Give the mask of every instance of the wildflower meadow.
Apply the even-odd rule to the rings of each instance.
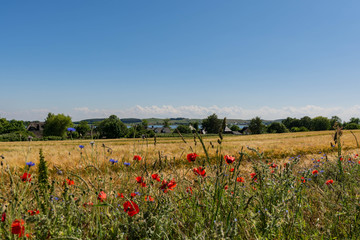
[[[154,156],[134,145],[134,153],[130,156],[121,156],[100,141],[68,146],[77,150],[72,153],[78,159],[69,167],[47,161],[47,152],[39,149],[37,161],[27,161],[21,166],[11,166],[3,159],[0,166],[1,208],[0,239],[358,239],[360,235],[360,188],[359,184],[360,172],[360,159],[357,154],[358,148],[344,150],[341,129],[337,129],[332,142],[327,151],[320,150],[311,154],[311,161],[307,164],[303,164],[303,155],[288,156],[281,158],[269,158],[260,148],[242,147],[234,151],[224,150],[224,138],[221,133],[215,143],[206,143],[201,136],[196,134],[193,139],[180,137],[185,147],[180,158],[164,157],[159,150]]]

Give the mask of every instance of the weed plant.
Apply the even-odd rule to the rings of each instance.
[[[27,162],[25,166],[20,168],[2,165],[0,173],[1,191],[0,195],[1,209],[0,235],[2,239],[357,239],[360,234],[360,194],[359,180],[360,174],[360,162],[356,153],[343,153],[341,142],[341,129],[338,128],[333,147],[337,149],[337,155],[329,156],[321,152],[316,154],[310,167],[300,166],[301,156],[288,157],[284,163],[273,162],[255,148],[239,149],[237,154],[229,155],[223,152],[223,138],[221,133],[217,142],[209,145],[196,135],[192,144],[182,138],[189,151],[179,159],[169,159],[159,151],[157,159],[149,158],[146,150],[134,151],[133,160],[128,162],[128,157],[113,159],[113,151],[103,144],[100,151],[96,147],[97,143],[79,146],[80,159],[71,170],[63,169],[61,165],[49,167],[41,150],[38,163]],[[245,164],[252,164],[252,172],[246,173],[242,170]],[[203,153],[201,157],[193,150],[202,146]],[[216,149],[216,155],[211,157],[208,153],[208,149]]]

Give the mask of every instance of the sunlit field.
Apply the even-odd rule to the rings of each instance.
[[[4,156],[3,162],[11,166],[23,166],[25,162],[38,160],[38,153],[40,148],[43,149],[44,155],[49,163],[50,167],[54,164],[59,167],[66,169],[70,169],[80,162],[81,159],[90,158],[99,163],[106,162],[111,158],[127,161],[131,160],[134,154],[142,155],[149,163],[153,162],[161,156],[165,158],[181,162],[186,158],[186,154],[190,151],[195,152],[201,156],[205,155],[203,149],[197,138],[191,137],[185,137],[186,144],[180,136],[177,138],[172,137],[166,138],[162,137],[146,139],[113,139],[109,140],[103,139],[94,140],[92,145],[90,140],[49,141],[27,142],[0,142],[0,155]],[[222,144],[222,150],[224,154],[229,154],[236,155],[243,147],[245,152],[248,146],[257,149],[264,154],[266,158],[276,161],[281,161],[290,156],[302,155],[303,156],[319,152],[323,152],[330,153],[335,151],[331,146],[334,141],[334,131],[322,131],[320,132],[310,132],[275,134],[246,135],[241,136],[225,135]],[[360,130],[344,131],[341,141],[342,141],[344,150],[349,150],[357,148],[356,138],[360,140]],[[203,141],[211,157],[216,154],[218,143],[218,136],[214,136],[208,137],[204,134]],[[85,149],[80,149],[78,145],[83,145]]]
[[[1,210],[0,234],[2,239],[212,239],[356,239],[360,234],[360,188],[358,183],[360,179],[360,163],[357,140],[360,136],[360,131],[345,132],[334,139],[334,131],[236,136],[201,136],[170,138],[99,140],[0,143],[1,164],[0,169],[0,196]]]

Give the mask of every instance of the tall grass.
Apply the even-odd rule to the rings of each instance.
[[[255,148],[240,146],[233,155],[235,162],[227,161],[229,151],[227,139],[220,135],[218,139],[209,141],[198,136],[192,139],[181,139],[181,149],[177,157],[166,154],[166,150],[148,140],[134,145],[123,155],[105,144],[84,144],[84,148],[68,145],[68,151],[77,156],[71,167],[55,163],[56,168],[50,167],[46,151],[40,155],[41,165],[37,160],[35,166],[10,166],[4,163],[0,168],[0,200],[4,221],[0,222],[0,234],[3,239],[29,238],[36,239],[356,239],[360,236],[359,213],[360,204],[359,200],[360,160],[354,150],[344,152],[343,140],[337,137],[336,144],[328,154],[318,150],[309,164],[303,164],[301,156],[286,157],[285,161],[275,161],[268,157],[266,152]],[[24,231],[16,232],[14,220],[24,220]],[[199,154],[195,161],[187,160],[187,154],[194,152]],[[201,175],[194,173],[201,168],[206,170]],[[133,160],[133,155],[141,155],[141,160]],[[24,179],[24,172],[32,175]],[[140,209],[136,211],[135,203]]]

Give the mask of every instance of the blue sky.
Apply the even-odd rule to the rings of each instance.
[[[360,117],[359,91],[360,87],[360,26],[360,1],[314,0],[292,1],[286,0],[260,1],[183,1],[75,1],[66,0],[62,1],[4,1],[0,3],[0,117],[28,120],[43,120],[48,112],[68,114],[76,120],[95,117],[104,117],[115,114],[121,117],[205,117],[214,112],[222,117],[247,119],[257,116],[267,119],[275,119],[288,116],[299,117],[306,115],[313,117],[320,115],[327,116],[337,115],[347,121],[351,116]]]

